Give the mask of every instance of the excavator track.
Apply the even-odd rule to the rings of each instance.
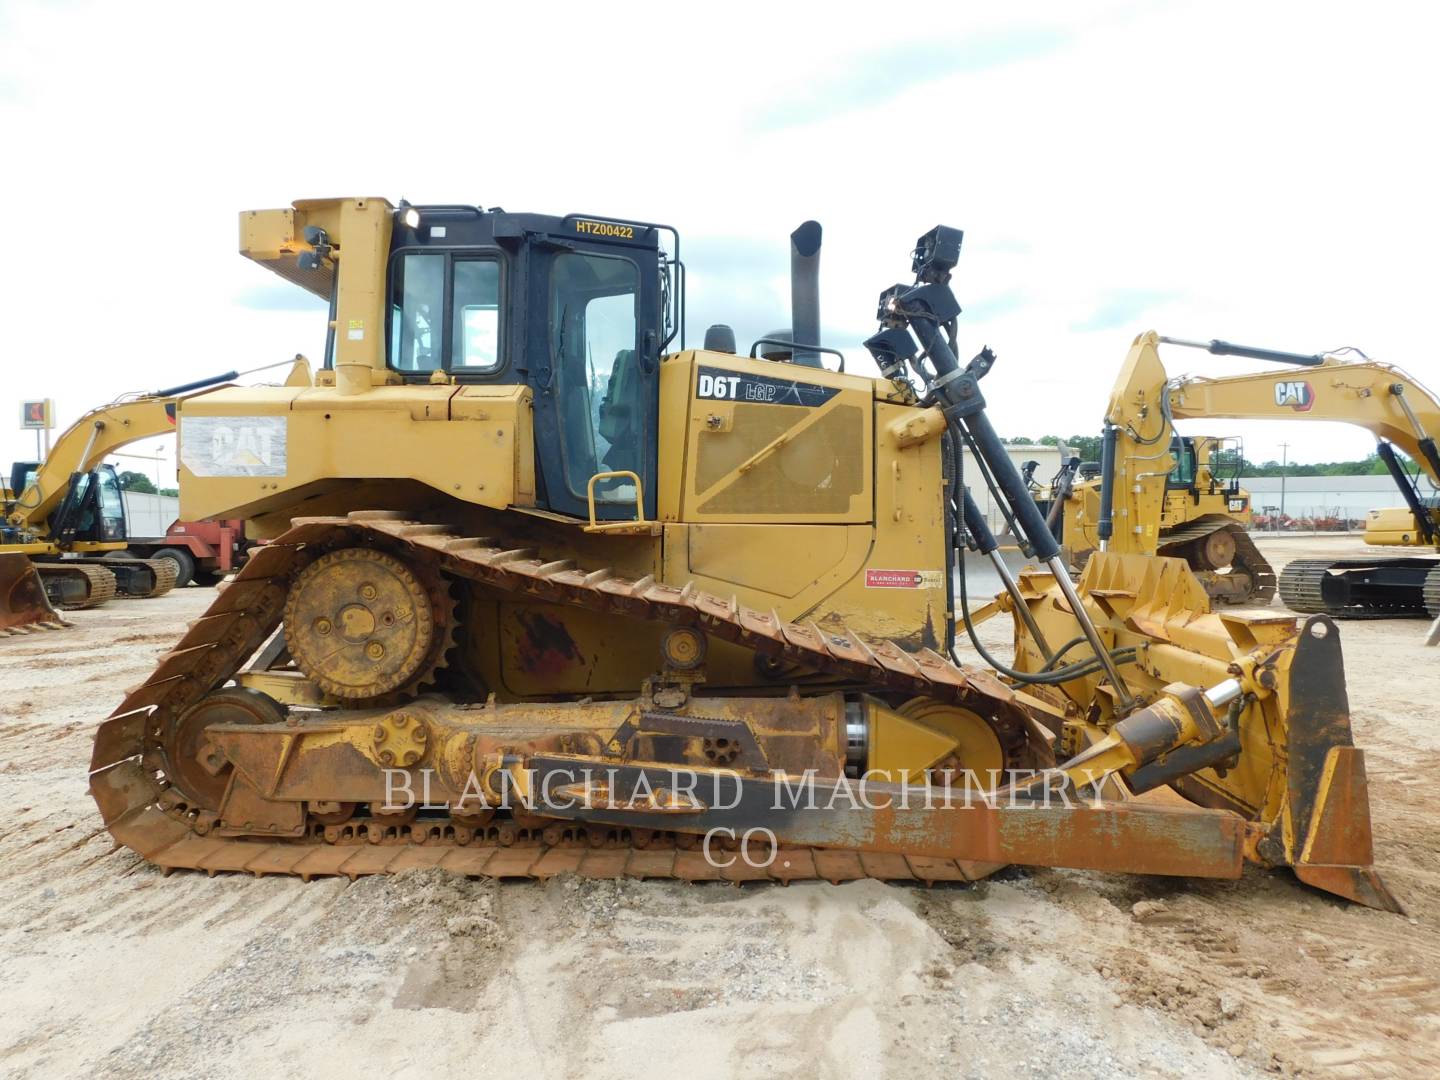
[[[1282,602],[1293,611],[1307,614],[1320,613],[1342,619],[1378,619],[1425,615],[1440,617],[1440,564],[1431,558],[1383,558],[1376,559],[1322,560],[1294,560],[1281,573],[1279,589]],[[1383,589],[1369,588],[1359,575],[1384,572],[1387,577]],[[1349,574],[1357,575],[1358,587],[1352,590],[1326,581]]]
[[[1249,574],[1251,586],[1247,592],[1237,595],[1227,590],[1212,588],[1203,575],[1201,579],[1212,599],[1224,603],[1269,604],[1276,594],[1278,583],[1275,571],[1261,553],[1246,529],[1236,522],[1221,515],[1199,518],[1163,535],[1157,554],[1185,558],[1185,547],[1218,531],[1224,530],[1230,533],[1236,547],[1231,573]],[[1215,573],[1215,578],[1224,579],[1229,574]]]
[[[758,653],[881,691],[898,691],[962,705],[986,716],[1004,746],[1028,746],[1038,738],[1010,688],[987,672],[966,671],[928,649],[911,655],[889,641],[868,645],[851,632],[792,623],[697,589],[621,578],[608,570],[585,571],[566,561],[549,561],[533,549],[506,549],[483,537],[465,536],[446,525],[417,522],[393,512],[366,511],[339,518],[297,519],[287,533],[258,550],[145,682],[134,689],[98,729],[91,767],[91,792],[114,839],[161,868],[348,877],[436,866],[470,876],[542,878],[562,873],[611,878],[622,876],[690,880],[848,880],[867,877],[928,882],[973,880],[995,870],[994,864],[824,848],[783,848],[769,866],[754,866],[741,857],[721,868],[697,850],[699,837],[549,819],[494,819],[483,824],[445,816],[402,821],[377,815],[328,825],[312,818],[303,837],[283,840],[212,835],[207,817],[168,778],[165,755],[168,736],[182,712],[233,676],[280,625],[290,583],[317,557],[338,548],[369,545],[434,567],[446,575],[533,598],[632,618],[687,623]]]
[[[106,603],[117,595],[118,588],[116,576],[104,567],[75,560],[65,560],[48,563],[37,563],[36,567],[43,580],[49,579],[48,584],[52,583],[57,587],[52,596],[52,603],[63,610],[76,610],[97,607]],[[64,581],[80,585],[83,590],[83,598],[74,598],[74,590],[65,590]]]
[[[171,559],[149,559],[142,561],[151,568],[154,575],[154,583],[150,590],[142,598],[154,598],[167,594],[175,587],[178,573],[178,566]]]
[[[111,560],[121,597],[129,599],[151,599],[167,594],[175,587],[178,570],[176,563],[168,559],[140,559],[129,558]]]

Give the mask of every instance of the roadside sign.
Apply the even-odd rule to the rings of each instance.
[[[50,429],[54,427],[53,412],[53,400],[47,399],[32,401],[25,401],[21,403],[21,429]]]

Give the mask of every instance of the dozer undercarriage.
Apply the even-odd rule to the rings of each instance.
[[[578,874],[698,879],[973,880],[1009,863],[1235,878],[1245,862],[1293,866],[1300,879],[1375,907],[1399,908],[1371,869],[1362,755],[1350,744],[1336,634],[1322,617],[1297,634],[1290,621],[1199,619],[1176,604],[1183,563],[1097,554],[1082,585],[1114,614],[1116,644],[1143,639],[1128,679],[1156,685],[1173,661],[1245,672],[1267,698],[1221,714],[1170,690],[1090,745],[1063,692],[1035,696],[941,658],[777,618],[711,594],[613,575],[384,511],[304,521],[258,553],[153,673],[99,729],[91,789],[115,838],[164,868],[353,876],[427,866],[502,877]],[[474,588],[666,626],[665,664],[630,697],[540,702],[461,701],[431,684],[464,685],[446,672],[457,595]],[[712,694],[699,677],[707,637],[751,652],[778,675],[768,690]],[[1021,579],[1035,617],[1054,630],[1068,614],[1039,574]],[[1284,698],[1292,759],[1257,761]],[[1133,793],[1175,783],[1192,805],[1135,798]],[[308,651],[313,637],[337,639],[328,654]],[[1221,656],[1186,656],[1176,637]],[[353,591],[330,587],[354,571],[363,579]],[[1243,758],[1243,778],[1222,779]],[[1056,766],[1054,748],[1075,751]]]
[[[1219,515],[1207,515],[1161,533],[1157,554],[1162,556],[1183,558],[1190,566],[1213,602],[1227,604],[1268,604],[1277,592],[1277,579],[1273,569],[1255,545],[1246,528],[1232,518]]]
[[[113,837],[164,869],[352,876],[427,866],[494,876],[973,880],[1007,863],[1234,879],[1246,864],[1292,868],[1301,880],[1364,904],[1399,910],[1373,868],[1363,756],[1351,741],[1338,637],[1329,619],[1211,612],[1205,593],[1180,560],[1097,551],[1076,583],[986,415],[980,381],[996,360],[988,348],[962,367],[954,351],[959,305],[948,285],[961,234],[942,227],[922,237],[912,261],[917,284],[885,290],[870,349],[880,380],[821,368],[814,274],[819,226],[795,232],[795,327],[782,361],[736,355],[731,334],[706,334],[712,348],[664,351],[683,326],[683,274],[659,244],[663,225],[326,199],[242,216],[242,251],[331,302],[335,360],[310,383],[213,391],[178,408],[183,517],[245,517],[263,544],[150,676],[98,728],[90,787]],[[963,479],[962,439],[987,468],[1044,568],[1002,578],[1016,633],[1009,665],[987,655],[968,615],[960,543],[995,550]],[[958,664],[956,632],[967,632],[991,669]],[[432,315],[454,311],[453,336]]]

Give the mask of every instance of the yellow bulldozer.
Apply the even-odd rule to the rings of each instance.
[[[1253,513],[1250,493],[1240,486],[1239,475],[1244,459],[1241,439],[1174,433],[1167,448],[1170,465],[1162,484],[1144,486],[1132,504],[1143,531],[1132,535],[1132,550],[1184,559],[1215,604],[1268,603],[1276,593],[1276,574],[1248,536]],[[1102,464],[1071,458],[1052,482],[1046,507],[1051,511],[1047,519],[1066,545],[1067,562],[1080,567],[1099,544],[1095,528],[1085,529],[1085,523],[1098,521]],[[1135,471],[1143,476],[1165,463],[1153,444],[1117,444],[1117,455],[1128,449],[1140,463]]]
[[[1440,541],[1440,457],[1432,434],[1440,430],[1440,402],[1417,381],[1395,366],[1322,354],[1306,355],[1216,341],[1196,342],[1146,332],[1135,339],[1118,376],[1107,407],[1098,475],[1064,486],[1062,535],[1073,566],[1095,551],[1156,553],[1184,558],[1212,599],[1224,603],[1266,603],[1276,594],[1277,577],[1246,532],[1251,502],[1237,480],[1244,453],[1226,440],[1180,436],[1173,427],[1176,420],[1221,418],[1339,421],[1363,427],[1377,437],[1377,454],[1396,484],[1406,507],[1369,512],[1364,537],[1369,545],[1432,547]],[[1440,615],[1440,558],[1420,555],[1295,561],[1285,567],[1277,582],[1282,601],[1294,611],[1348,618]],[[1206,377],[1169,377],[1158,352],[1162,343],[1306,368],[1306,378],[1268,372]],[[1429,480],[1430,494],[1424,493],[1397,453],[1397,446]]]
[[[987,417],[982,381],[996,355],[957,359],[959,306],[949,283],[963,234],[941,226],[924,235],[910,256],[914,282],[884,289],[869,350],[882,376],[852,375],[819,340],[819,226],[809,221],[792,235],[792,328],[738,353],[729,328],[712,326],[701,349],[685,344],[685,278],[675,229],[641,221],[345,197],[241,214],[241,253],[330,304],[328,354],[312,385],[222,388],[179,403],[182,515],[245,518],[262,545],[154,670],[99,724],[90,787],[113,837],[162,868],[347,877],[427,866],[495,878],[575,875],[732,880],[974,880],[1007,863],[1235,879],[1246,865],[1289,868],[1307,884],[1380,909],[1400,909],[1373,867],[1364,756],[1351,739],[1338,632],[1329,619],[1214,613],[1183,561],[1099,551],[1075,582]],[[969,619],[961,540],[994,557],[994,543],[964,486],[962,445],[974,445],[1044,566],[1004,580],[1016,647],[1008,662],[960,663],[958,633],[987,654]]]

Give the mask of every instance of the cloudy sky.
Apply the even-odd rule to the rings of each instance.
[[[821,285],[825,336],[862,371],[877,291],[904,276],[913,239],[939,221],[967,231],[958,281],[966,349],[990,343],[1001,357],[985,388],[1004,435],[1093,432],[1128,342],[1142,329],[1310,352],[1352,344],[1440,385],[1433,309],[1437,292],[1436,9],[1424,4],[1219,3],[863,4],[358,4],[0,3],[0,192],[6,212],[0,463],[32,453],[34,437],[17,429],[20,398],[53,396],[63,424],[118,394],[322,351],[324,314],[307,297],[236,255],[236,212],[309,196],[372,195],[551,212],[581,211],[677,224],[690,274],[690,343],[714,320],[732,323],[743,343],[788,321],[787,232],[808,216],[826,226]],[[1208,423],[1190,429],[1244,434],[1251,459],[1326,460],[1364,455],[1371,440],[1348,426]],[[1171,350],[1171,373],[1245,371],[1255,363]]]

